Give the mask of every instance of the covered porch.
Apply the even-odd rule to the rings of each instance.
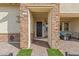
[[[21,4],[20,7],[20,11],[23,11],[22,15],[20,17],[22,16],[22,18],[20,18],[21,29],[19,30],[21,30],[20,35],[21,33],[20,40],[20,47],[23,48],[31,48],[31,46],[32,42],[36,42],[33,40],[38,40],[40,38],[46,38],[46,42],[48,42],[49,46],[54,48],[57,47],[58,47],[58,43],[60,38],[59,37],[60,20],[59,17],[60,19],[59,12],[59,4]],[[25,27],[27,28],[24,28]]]
[[[66,52],[67,52],[71,54],[72,54],[76,55],[75,54],[79,55],[79,13],[61,13],[60,24],[60,32],[63,32],[67,34],[68,35],[69,33],[70,37],[69,39],[62,38],[61,41],[60,47],[62,47],[59,49],[65,53]]]
[[[60,24],[60,32],[64,32],[62,33],[65,34],[63,33],[68,34],[70,35],[70,39],[68,40],[73,39],[77,40],[75,39],[79,40],[79,26],[78,28],[79,24],[79,13],[63,13],[62,15],[61,13]]]

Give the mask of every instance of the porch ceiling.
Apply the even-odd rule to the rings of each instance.
[[[60,16],[63,17],[79,17],[79,13],[61,13]]]
[[[44,6],[45,7],[49,6],[50,7],[54,6],[59,3],[26,3],[27,7],[35,7],[33,6],[37,7]]]
[[[51,8],[52,7],[29,7],[30,11],[33,12],[49,12]]]
[[[0,3],[0,7],[19,7],[21,5],[18,3]]]
[[[47,19],[48,15],[48,13],[44,12],[32,12],[33,18],[36,19],[41,19],[44,20],[42,19]]]

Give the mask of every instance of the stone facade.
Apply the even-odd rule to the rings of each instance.
[[[20,37],[20,48],[28,48],[28,45],[29,43],[28,43],[28,37],[29,35],[28,35],[28,25],[29,23],[28,23],[28,16],[29,14],[28,14],[29,9],[27,7],[33,7],[34,6],[34,7],[53,7],[51,8],[50,13],[51,13],[51,19],[50,20],[51,20],[51,33],[48,34],[51,34],[50,38],[51,37],[51,42],[48,43],[51,43],[51,46],[52,48],[58,48],[58,46],[60,42],[60,38],[59,38],[59,31],[60,31],[60,14],[59,13],[60,10],[59,10],[60,8],[59,7],[60,5],[59,4],[56,4],[57,3],[53,4],[52,2],[51,4],[42,4],[41,3],[39,4],[39,3],[35,3],[35,4],[26,4],[26,3],[24,4],[24,3],[18,4],[18,8],[20,4],[20,11],[19,12],[20,12],[20,16],[19,19],[20,21],[19,24],[20,24],[20,34],[19,33],[14,33],[14,34],[2,34],[0,35],[0,41],[9,41],[11,35],[15,36],[16,39],[18,39]],[[48,26],[48,29],[50,26]],[[20,35],[20,36],[19,36]],[[19,40],[18,40],[19,41]]]
[[[52,41],[51,39],[52,43],[52,48],[58,48],[60,40],[59,36],[60,26],[60,16],[59,11],[60,7],[59,9],[59,4],[55,4],[51,10],[51,17],[52,15],[51,19],[52,17],[51,22],[51,37]]]
[[[19,33],[0,33],[0,42],[19,42],[20,37]]]
[[[20,4],[20,48],[27,48],[28,46],[28,9],[27,9],[25,4],[23,3],[24,4]]]
[[[59,38],[59,31],[60,31],[60,14],[59,14],[59,4],[51,4],[52,8],[50,12],[51,12],[51,19],[50,19],[51,20],[51,46],[52,48],[58,48],[59,42],[60,42],[59,39],[61,39]],[[27,48],[28,47],[28,8],[27,8],[27,4],[20,4],[20,48]],[[37,4],[38,6],[39,4]],[[36,3],[35,6],[36,6]],[[34,4],[33,4],[34,5]],[[39,6],[38,7],[39,7]]]

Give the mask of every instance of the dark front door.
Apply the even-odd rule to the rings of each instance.
[[[36,29],[37,33],[36,31],[37,34],[37,37],[42,37],[42,22],[37,22]]]

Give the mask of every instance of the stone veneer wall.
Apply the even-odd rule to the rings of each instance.
[[[19,33],[0,33],[0,42],[18,42],[19,43],[20,36]],[[10,37],[13,36],[15,38]]]
[[[60,4],[53,4],[52,8],[50,12],[51,12],[51,47],[54,48],[58,48],[60,41],[59,35],[60,27],[60,17],[59,10],[60,12],[59,8],[60,10],[59,5]],[[23,3],[24,4],[20,4],[20,48],[27,48],[28,46],[28,8],[26,7],[27,5]],[[37,3],[37,5],[38,5],[38,4]]]
[[[59,6],[61,6],[59,4],[55,4],[51,10],[51,37],[52,41],[51,39],[52,43],[51,45],[53,45],[50,47],[55,48],[59,48],[60,40],[60,36],[59,38],[60,33],[59,35],[60,29],[60,16],[59,12],[60,10]]]
[[[28,9],[26,8],[26,4],[22,3],[20,5],[20,48],[28,48]]]

